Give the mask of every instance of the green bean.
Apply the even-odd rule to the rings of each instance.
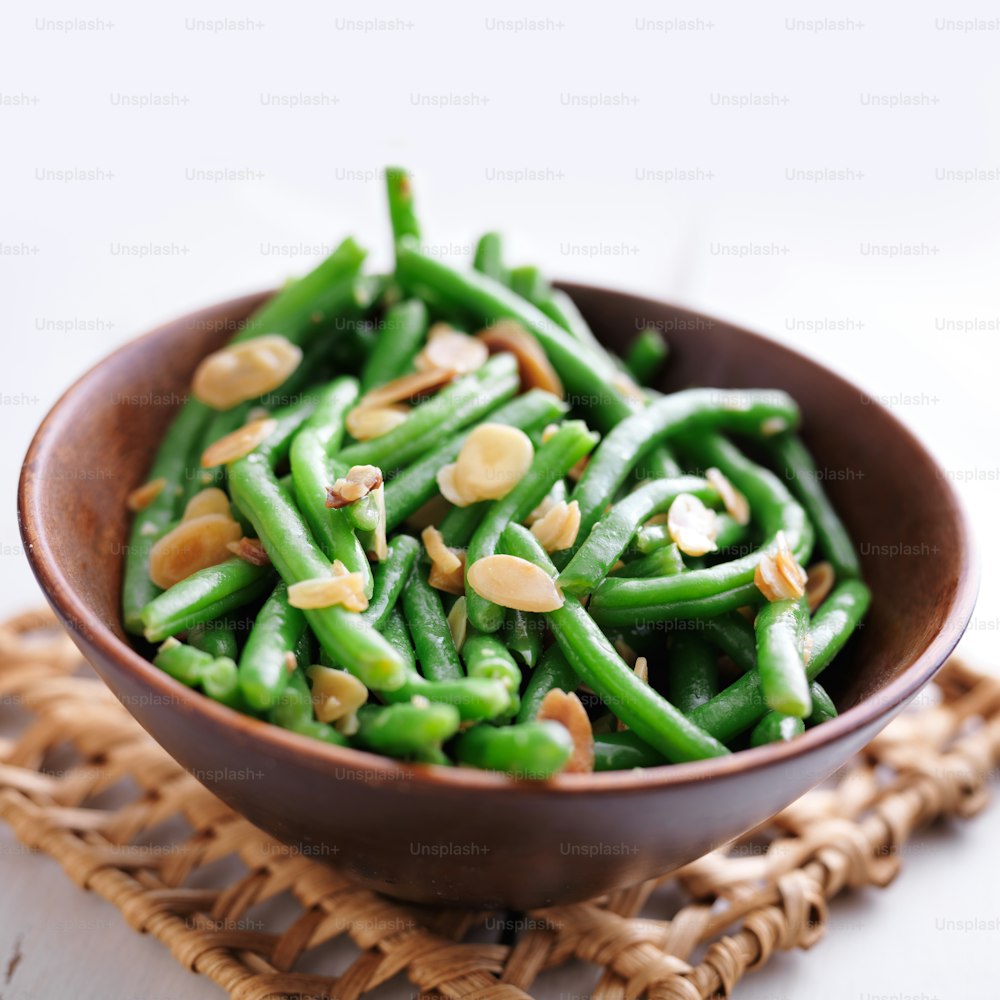
[[[313,414],[305,421],[292,440],[289,453],[295,498],[317,544],[329,561],[339,559],[350,572],[361,572],[367,590],[370,594],[371,582],[370,564],[352,526],[342,511],[326,507],[327,487],[334,481],[330,453],[338,447],[342,438],[344,415],[357,398],[358,388],[355,379],[341,378],[335,380],[322,391]]]
[[[574,745],[570,733],[562,724],[552,721],[522,723],[501,727],[485,725],[475,726],[459,737],[455,744],[455,755],[461,763],[478,768],[503,772],[515,778],[530,780],[546,780],[563,770],[572,755]]]
[[[462,429],[452,435],[387,481],[385,491],[387,527],[389,531],[405,520],[438,493],[437,473],[443,466],[454,462],[472,429]],[[567,405],[553,395],[542,390],[534,389],[503,404],[488,414],[488,422],[505,424],[529,431],[548,424],[560,418],[568,409]]]
[[[804,598],[767,602],[756,616],[755,627],[757,646],[757,669],[761,676],[762,688],[767,704],[772,710],[805,719],[810,713],[812,707],[803,658],[803,649],[808,627],[808,606]]]
[[[380,517],[379,506],[374,495],[370,493],[342,508],[351,525],[359,532],[370,533],[374,531],[378,525]]]
[[[812,682],[841,649],[859,625],[870,603],[870,591],[861,581],[846,581],[836,587],[814,615],[809,632],[811,653],[806,669],[807,678]],[[727,741],[753,726],[768,710],[761,688],[760,674],[751,668],[740,678],[709,701],[692,712],[691,717],[694,722],[720,740]]]
[[[301,636],[307,628],[304,613],[289,604],[287,586],[280,581],[263,605],[249,634],[239,661],[239,684],[244,697],[251,707],[258,710],[266,710],[272,707],[286,686],[290,672],[289,657],[294,658],[295,650]]]
[[[548,356],[573,401],[587,404],[599,426],[606,428],[632,413],[632,407],[616,385],[618,370],[608,355],[601,349],[577,340],[538,309],[492,279],[476,272],[460,272],[421,252],[413,242],[404,240],[397,248],[397,274],[404,287],[428,289],[446,301],[473,315],[476,322],[485,325],[503,319],[514,319],[535,336]]]
[[[815,681],[810,684],[810,691],[812,703],[812,711],[805,721],[806,726],[812,727],[837,717],[838,713],[836,706],[827,692]]]
[[[715,388],[688,389],[662,397],[624,420],[605,436],[572,493],[581,510],[580,538],[585,538],[624,482],[633,466],[666,438],[696,428],[716,427],[758,434],[768,420],[781,420],[792,426],[799,418],[797,406],[787,393],[759,390],[726,390]]]
[[[455,648],[439,592],[428,583],[425,569],[418,564],[413,569],[403,589],[402,596],[402,605],[424,677],[433,680],[460,679],[463,675],[460,658]]]
[[[547,295],[549,287],[548,283],[542,275],[538,267],[530,265],[513,268],[509,273],[509,286],[513,292],[533,304]]]
[[[394,243],[397,243],[406,236],[419,241],[421,237],[421,229],[415,213],[412,183],[410,173],[403,168],[391,167],[385,170],[386,187]]]
[[[543,314],[565,330],[576,340],[602,352],[604,348],[592,331],[585,319],[570,296],[560,289],[550,288],[548,296],[534,303]]]
[[[656,550],[674,545],[672,537],[666,524],[647,524],[639,528],[633,541],[633,546],[639,553],[647,555]]]
[[[361,613],[362,618],[373,628],[382,632],[401,595],[407,580],[410,576],[420,550],[420,542],[408,535],[397,535],[388,542],[388,552],[386,558],[378,563],[374,570],[374,580],[373,591],[368,607]]]
[[[441,745],[458,731],[461,722],[458,710],[453,706],[441,703],[403,703],[385,706],[365,706],[358,712],[359,726],[355,741],[367,749],[395,757],[424,757],[434,751],[440,751]]]
[[[741,524],[728,514],[724,513],[716,513],[716,536],[715,540],[718,550],[722,552],[742,542],[748,534],[748,529],[746,525]]]
[[[300,667],[291,673],[287,684],[276,703],[271,709],[268,716],[271,723],[305,736],[339,746],[347,746],[347,740],[333,726],[318,721],[314,716],[312,696],[304,671]]]
[[[704,620],[699,623],[700,634],[733,660],[737,667],[744,672],[755,670],[757,661],[756,646],[756,638],[753,623],[739,613],[734,612]]]
[[[625,770],[640,767],[650,767],[666,763],[666,759],[630,730],[595,735],[594,743],[594,768],[596,772]]]
[[[202,672],[201,679],[202,690],[210,698],[237,710],[247,711],[248,707],[241,695],[239,684],[237,663],[232,659],[227,657],[218,657]]]
[[[158,642],[177,633],[215,619],[228,612],[246,605],[264,593],[273,583],[273,574],[268,567],[259,567],[235,558],[196,572],[158,595],[143,608],[141,615],[144,637],[151,642]]]
[[[170,676],[189,687],[195,687],[200,683],[203,672],[215,659],[212,655],[188,644],[168,639],[158,650],[153,659],[154,664]]]
[[[279,485],[267,462],[259,452],[251,454],[229,465],[229,482],[233,497],[250,520],[277,571],[288,586],[299,581],[330,576],[330,563],[315,542],[303,517],[293,502],[288,490]],[[305,611],[306,619],[324,649],[334,662],[341,664],[370,688],[389,689],[399,685],[404,677],[403,666],[393,648],[356,613],[337,605]]]
[[[235,625],[231,618],[224,618],[202,623],[189,630],[187,638],[187,643],[215,657],[227,657],[235,660],[238,656],[238,646]]]
[[[613,570],[612,575],[620,577],[646,577],[667,576],[682,572],[686,569],[684,562],[679,550],[675,544],[653,550],[649,555],[636,559],[625,564],[620,568]]]
[[[510,693],[510,704],[507,710],[510,715],[516,714],[519,707],[519,692],[522,678],[521,672],[506,645],[493,635],[479,633],[470,629],[462,648],[461,655],[468,677],[494,679],[501,681]]]
[[[545,614],[560,648],[582,682],[587,684],[605,703],[617,717],[657,750],[674,762],[726,755],[729,750],[689,720],[651,687],[638,678],[616,651],[606,636],[575,597],[567,594],[561,608]],[[503,546],[509,554],[532,561],[554,575],[554,567],[533,535],[518,524],[511,524],[504,533]]]
[[[557,689],[573,693],[579,686],[579,679],[557,644],[546,650],[531,675],[525,688],[516,720],[519,723],[531,721],[535,719],[543,701],[550,691]]]
[[[477,242],[472,266],[479,272],[504,285],[508,284],[509,277],[503,262],[502,237],[498,232],[487,232]]]
[[[378,335],[363,368],[361,376],[361,389],[365,392],[399,377],[407,371],[419,350],[427,331],[428,317],[426,306],[419,299],[407,299],[392,306],[387,312],[378,330]]]
[[[671,636],[669,651],[669,668],[667,688],[667,697],[681,712],[688,714],[719,692],[719,669],[715,650],[698,635],[692,632],[680,631]]]
[[[793,434],[780,434],[768,442],[781,466],[781,472],[790,484],[790,488],[807,512],[815,529],[818,547],[833,567],[838,580],[860,578],[861,569],[856,550],[846,529],[827,497],[813,459],[800,438]]]
[[[466,547],[482,522],[491,505],[491,501],[482,501],[463,507],[451,507],[440,522],[439,529],[446,545],[458,548]]]
[[[440,439],[482,418],[498,405],[515,394],[519,385],[516,360],[506,353],[493,356],[477,371],[454,381],[435,396],[415,408],[401,425],[378,437],[350,445],[337,456],[339,462],[349,465],[373,464],[380,467],[384,473],[403,466],[424,454]]]
[[[776,742],[787,742],[802,734],[805,728],[802,719],[775,711],[770,711],[756,725],[751,734],[750,740],[751,746],[756,747]]]
[[[529,669],[534,668],[541,654],[543,628],[545,623],[535,614],[514,609],[509,609],[505,617],[504,628],[504,640],[507,647]]]
[[[760,549],[745,556],[707,568],[695,570],[673,576],[648,579],[630,579],[608,578],[595,592],[589,610],[607,627],[644,621],[668,620],[679,617],[709,617],[757,600],[761,597],[752,583],[756,567],[765,552],[776,544],[779,532],[783,532],[789,548],[800,563],[807,562],[812,546],[812,529],[803,511],[776,476],[746,458],[728,442],[717,435],[705,433],[686,437],[686,445],[696,442],[698,457],[717,467],[746,495],[763,531],[765,541]]]
[[[639,385],[648,385],[652,383],[666,361],[669,351],[667,344],[660,332],[652,328],[645,328],[636,335],[624,357],[625,364]]]
[[[563,478],[573,466],[593,448],[597,438],[582,421],[570,421],[562,424],[553,436],[538,449],[528,470],[519,482],[502,498],[493,503],[469,544],[467,551],[467,565],[494,554],[501,535],[509,522],[521,522],[541,502],[557,480]],[[467,610],[469,621],[482,632],[495,632],[503,623],[503,609],[477,594],[467,583],[466,588]]]
[[[558,583],[563,590],[579,595],[588,594],[606,577],[643,522],[653,515],[667,510],[680,494],[690,494],[709,502],[718,499],[717,491],[703,479],[688,476],[675,479],[655,480],[639,487],[605,513],[594,525],[558,578]]]

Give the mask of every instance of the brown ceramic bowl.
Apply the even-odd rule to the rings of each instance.
[[[272,835],[342,867],[368,886],[409,900],[525,907],[578,900],[670,870],[757,825],[834,771],[878,732],[933,676],[959,638],[971,614],[977,584],[968,526],[946,477],[904,426],[855,387],[806,358],[755,334],[655,301],[586,286],[567,286],[601,339],[620,350],[640,325],[655,324],[668,333],[673,352],[663,386],[779,387],[792,393],[804,410],[805,436],[827,476],[829,490],[859,546],[875,602],[863,628],[825,677],[843,714],[790,743],[745,751],[724,759],[622,773],[566,776],[546,785],[515,782],[481,771],[409,766],[358,751],[335,748],[243,716],[181,686],[138,654],[124,637],[119,618],[119,590],[126,533],[125,494],[144,480],[151,456],[199,358],[221,344],[262,295],[222,303],[164,326],[116,351],[69,389],[41,425],[25,461],[18,499],[22,533],[33,569],[52,605],[99,674],[156,741],[222,799]]]

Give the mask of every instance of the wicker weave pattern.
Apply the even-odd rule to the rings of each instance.
[[[0,739],[0,814],[24,844],[55,857],[73,881],[115,904],[132,927],[160,939],[180,963],[210,978],[237,1000],[274,1000],[281,997],[354,999],[401,973],[425,996],[493,1000],[526,998],[540,970],[578,958],[604,968],[594,996],[607,1000],[697,1000],[729,996],[744,974],[766,963],[776,949],[808,948],[824,934],[827,901],[845,888],[887,885],[898,872],[898,850],[915,830],[941,816],[971,817],[986,801],[985,783],[1000,756],[1000,684],[952,660],[940,678],[941,704],[898,720],[840,775],[835,787],[811,792],[729,853],[713,852],[673,874],[582,904],[536,911],[519,920],[526,927],[511,944],[467,940],[487,915],[473,912],[409,908],[356,886],[332,869],[286,849],[224,806],[153,743],[97,679],[79,674],[80,654],[41,611],[0,625],[0,725],[14,713],[32,721],[16,740]],[[348,935],[362,953],[337,979],[295,971],[303,954],[340,935]],[[272,932],[246,929],[241,919],[253,905],[290,891],[300,909],[297,920]],[[190,887],[199,869],[229,855],[239,856],[249,873],[219,890]],[[146,830],[182,815],[192,831],[163,850],[133,844]],[[669,921],[641,916],[651,896],[668,888],[683,899]],[[91,800],[127,776],[137,789],[126,804],[100,809]],[[53,774],[41,769],[49,754],[72,749],[76,763]]]

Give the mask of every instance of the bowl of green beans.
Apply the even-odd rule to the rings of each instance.
[[[928,682],[960,637],[974,606],[976,575],[967,522],[947,478],[905,427],[858,388],[803,356],[745,330],[657,301],[589,286],[550,283],[535,266],[508,266],[498,233],[480,238],[472,267],[453,267],[426,250],[407,173],[385,172],[395,262],[390,273],[370,273],[362,245],[348,238],[316,267],[276,291],[211,306],[128,343],[73,385],[45,419],[24,462],[18,507],[27,554],[49,600],[90,662],[137,720],[204,785],[291,849],[330,861],[367,885],[408,900],[525,908],[581,899],[673,869],[761,823],[848,760]]]

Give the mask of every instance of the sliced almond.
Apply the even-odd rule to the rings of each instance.
[[[737,523],[744,526],[748,524],[750,519],[750,508],[746,497],[736,489],[722,471],[714,467],[706,470],[705,477],[709,484],[719,493],[726,510]]]
[[[429,585],[444,592],[459,596],[465,595],[465,577],[466,555],[464,550],[451,548],[449,551],[453,553],[458,560],[458,566],[449,573],[441,569],[432,561],[428,575],[428,581]]]
[[[301,349],[279,334],[268,334],[229,345],[203,359],[196,370],[192,382],[192,393],[200,401],[217,410],[225,410],[278,388],[296,370],[303,356]]]
[[[672,539],[683,553],[693,556],[700,556],[717,549],[715,542],[717,527],[715,512],[708,508],[696,497],[691,494],[680,494],[673,501],[668,512],[668,529]]]
[[[554,487],[534,510],[525,519],[524,523],[529,527],[546,516],[565,496],[565,490]]]
[[[318,720],[325,723],[335,723],[350,716],[354,716],[358,709],[368,700],[368,690],[363,683],[346,671],[321,665],[312,665],[306,670],[311,683],[311,691],[315,715]]]
[[[613,644],[615,649],[626,663],[632,668],[637,661],[638,657],[634,649],[620,636],[614,639]]]
[[[192,496],[186,505],[181,520],[189,520],[209,514],[220,514],[231,518],[231,511],[229,498],[224,491],[216,487],[211,487],[200,491]]]
[[[126,498],[126,505],[129,510],[135,512],[143,510],[150,505],[162,491],[166,485],[166,479],[161,477],[145,483],[130,492]]]
[[[210,468],[230,463],[246,456],[266,440],[277,426],[277,422],[272,418],[264,418],[249,422],[208,446],[202,455],[200,463],[203,468]]]
[[[761,423],[760,430],[761,434],[766,437],[773,436],[782,433],[787,430],[789,426],[788,422],[785,418],[778,416],[773,416],[766,419]]]
[[[580,528],[581,516],[578,502],[574,500],[569,502],[561,501],[553,506],[547,514],[531,526],[531,532],[548,552],[560,551],[571,547],[575,542]]]
[[[366,393],[359,401],[356,409],[382,408],[428,394],[448,384],[456,376],[456,371],[448,368],[434,368],[405,375],[375,388]]]
[[[518,557],[503,554],[483,557],[467,568],[467,582],[479,596],[503,607],[530,612],[544,612],[553,611],[563,606],[564,598],[554,580],[542,569],[533,563]]]
[[[323,608],[339,605],[350,611],[360,612],[368,607],[368,599],[365,593],[364,580],[359,572],[340,575],[314,578],[294,583],[288,587],[288,599],[291,606],[305,610]]]
[[[384,561],[388,556],[387,533],[387,523],[384,488],[381,483],[370,495],[374,503],[377,516],[376,526],[371,533],[371,539],[372,545],[368,556],[376,561]]]
[[[830,593],[836,581],[836,574],[831,564],[825,561],[812,565],[807,572],[807,581],[805,591],[810,611],[814,613]]]
[[[356,407],[349,411],[345,420],[345,425],[349,434],[358,441],[370,440],[388,433],[405,422],[410,412],[407,407],[399,405],[380,407]]]
[[[383,477],[381,469],[372,465],[352,466],[345,476],[337,479],[332,486],[327,487],[326,507],[333,509],[338,509],[349,505],[359,500],[383,484]]]
[[[455,480],[455,474],[456,466],[454,462],[441,467],[436,475],[436,479],[440,493],[450,503],[459,507],[465,507],[474,502],[474,498],[465,496],[459,489]]]
[[[461,561],[454,551],[447,546],[441,533],[435,526],[428,526],[421,534],[421,538],[430,559],[443,573],[452,573],[461,566]]]
[[[262,567],[270,565],[271,561],[260,539],[243,537],[234,542],[228,543],[227,548],[230,552],[239,558],[253,565]]]
[[[227,546],[238,539],[242,533],[241,526],[230,517],[217,514],[210,514],[202,517],[182,522],[158,540],[150,550],[149,570],[150,578],[156,586],[166,589],[187,578],[197,571],[223,562],[233,557]]]
[[[755,570],[754,583],[768,601],[793,600],[803,597],[808,579],[805,570],[799,565],[789,547],[784,532],[778,532],[773,552],[765,552]]]
[[[537,387],[561,398],[564,394],[563,385],[536,338],[514,320],[501,320],[494,325],[477,333],[476,338],[484,343],[491,353],[509,352],[516,358],[521,382],[521,392]]]
[[[648,662],[646,656],[636,656],[632,664],[632,668],[635,675],[642,683],[649,684],[648,669]],[[626,731],[629,727],[621,719],[616,719],[615,724],[616,731]]]
[[[577,695],[555,688],[547,693],[540,706],[536,717],[538,721],[555,721],[563,725],[569,732],[573,740],[574,750],[562,773],[591,773],[594,767],[594,738],[590,720],[582,703]]]
[[[477,370],[485,363],[489,356],[489,350],[483,342],[445,324],[438,323],[431,326],[426,345],[414,360],[415,367],[422,372],[438,370],[448,370],[463,374]]]
[[[466,599],[463,594],[454,604],[447,617],[448,624],[455,650],[460,653],[464,644],[468,628],[468,618],[466,610]]]
[[[530,467],[534,456],[534,449],[530,439],[522,430],[504,424],[484,423],[475,427],[465,440],[456,459],[454,471],[454,482],[458,495],[477,501],[499,499],[511,491],[524,476]]]

